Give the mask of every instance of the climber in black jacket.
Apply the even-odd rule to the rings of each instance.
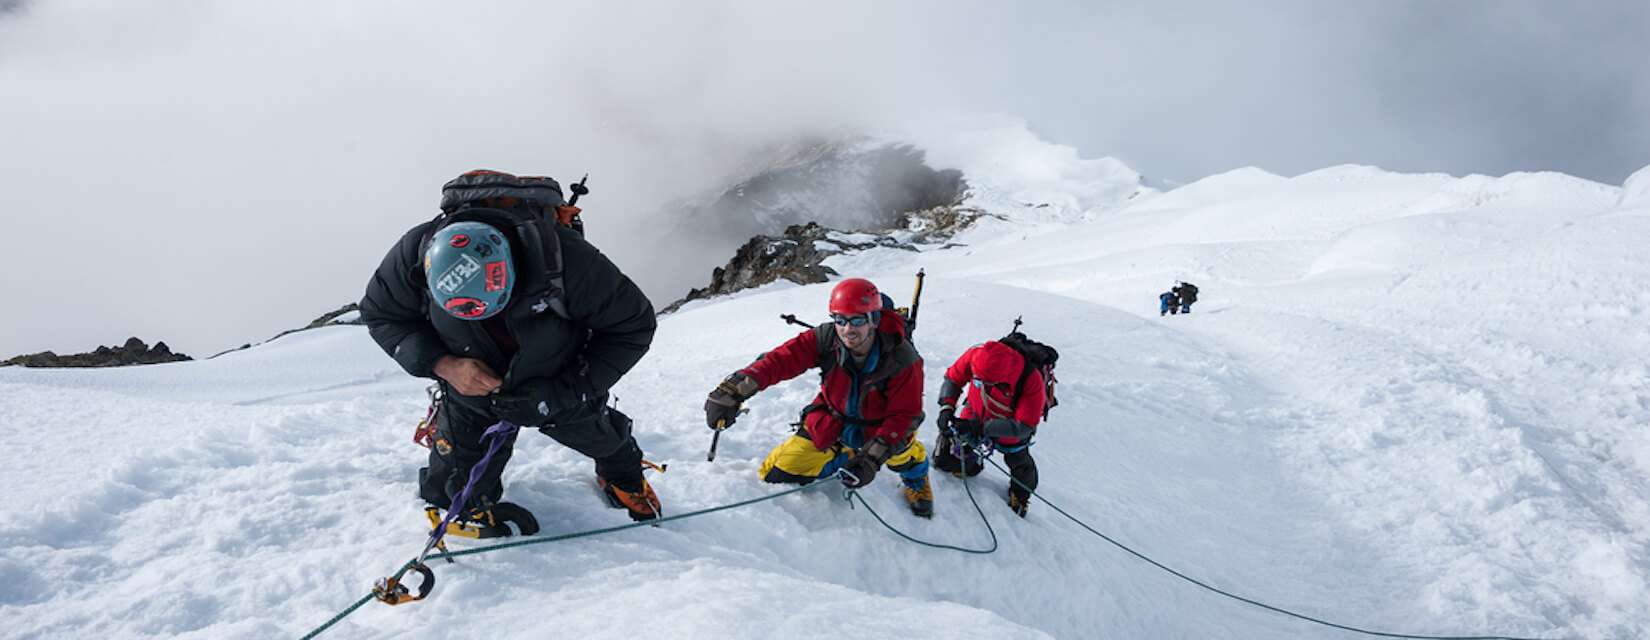
[[[631,420],[606,403],[608,391],[648,350],[657,326],[651,301],[615,265],[571,227],[557,223],[557,210],[566,211],[559,187],[552,179],[474,170],[444,186],[441,216],[412,228],[392,247],[370,282],[359,307],[373,339],[411,375],[439,380],[443,393],[428,467],[420,472],[420,494],[428,503],[447,510],[483,455],[482,434],[499,420],[534,428],[594,460],[599,484],[611,503],[628,509],[633,520],[659,517],[660,501],[643,476],[642,452],[631,433]],[[500,477],[514,443],[513,431],[471,490],[471,501],[456,506],[467,520],[490,520],[489,510],[499,503],[503,489]]]

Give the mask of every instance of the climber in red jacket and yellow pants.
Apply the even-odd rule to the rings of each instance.
[[[921,401],[923,389],[922,359],[911,343],[903,320],[868,279],[852,278],[840,282],[832,291],[829,307],[831,321],[804,332],[757,358],[752,364],[726,377],[709,395],[705,404],[708,426],[716,430],[733,424],[743,402],[761,390],[817,367],[821,370],[821,389],[812,402],[803,409],[799,429],[770,452],[759,470],[765,482],[805,484],[840,473],[844,484],[854,489],[868,485],[883,465],[901,476],[904,495],[914,515],[932,517],[933,496],[928,477],[929,464],[924,446],[916,440],[916,428],[922,422]]]

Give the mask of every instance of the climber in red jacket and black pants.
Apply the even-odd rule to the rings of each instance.
[[[1008,492],[1008,504],[1017,515],[1025,516],[1030,496],[1038,484],[1037,468],[1028,448],[1043,415],[1046,401],[1045,386],[1041,373],[1034,368],[1027,371],[1024,357],[1012,348],[998,341],[991,341],[969,348],[946,371],[939,398],[940,409],[937,420],[940,436],[935,446],[934,465],[940,469],[958,475],[977,475],[981,468],[979,456],[970,444],[983,442],[987,437],[1002,455],[1013,479]],[[965,386],[968,394],[965,404],[959,409],[957,403]]]

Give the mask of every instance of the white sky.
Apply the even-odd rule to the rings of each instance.
[[[663,287],[680,257],[627,251],[624,235],[648,233],[647,213],[669,198],[717,184],[748,149],[803,133],[892,125],[940,112],[995,112],[1023,116],[1041,135],[1092,156],[1115,156],[1152,178],[1180,182],[1250,164],[1286,175],[1346,162],[1460,174],[1552,169],[1614,184],[1650,160],[1650,4],[1596,1],[1580,8],[1529,2],[1176,4],[1130,9],[1072,3],[797,3],[589,4],[386,2],[209,3],[31,0],[0,3],[0,213],[9,247],[0,259],[0,357],[47,349],[71,353],[137,336],[198,356],[267,337],[355,299],[383,252],[403,230],[433,213],[442,181],[479,166],[573,180],[589,170],[592,237],[664,305],[683,292]]]

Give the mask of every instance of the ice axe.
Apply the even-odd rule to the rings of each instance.
[[[707,457],[707,462],[713,462],[715,458],[717,449],[719,442],[720,435],[729,425],[726,419],[718,420],[716,427],[713,430],[713,439]],[[736,415],[742,415],[748,413],[749,409],[741,408]]]
[[[913,334],[917,324],[917,320],[925,273],[923,269],[919,268],[919,272],[916,276],[917,281],[910,310],[910,314],[908,320],[908,333]]]

